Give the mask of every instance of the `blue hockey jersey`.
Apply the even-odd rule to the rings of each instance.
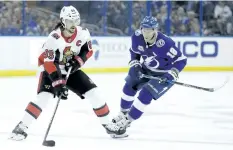
[[[142,57],[142,64],[144,69],[147,69],[155,73],[165,73],[171,69],[172,68],[176,68],[180,73],[186,65],[187,61],[187,59],[182,53],[175,45],[175,42],[169,37],[165,35],[160,32],[158,32],[157,37],[154,43],[150,45],[146,44],[142,34],[140,30],[136,30],[134,34],[133,34],[131,38],[132,42],[132,45],[130,49],[131,59],[132,60],[136,60],[134,59],[140,60]]]

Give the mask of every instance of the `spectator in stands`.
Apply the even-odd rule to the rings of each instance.
[[[80,12],[81,16],[83,16],[82,21],[85,25],[90,24],[87,27],[93,26],[93,35],[103,35],[103,26],[108,27],[106,31],[113,35],[119,35],[123,33],[130,35],[139,27],[139,21],[146,15],[147,11],[146,1],[132,1],[132,23],[130,27],[129,22],[129,2],[125,1],[109,1],[106,3],[102,1],[73,2],[69,1],[55,1],[51,2],[47,1],[43,1],[31,2],[25,1],[24,21],[22,17],[22,1],[2,1],[0,4],[0,35],[21,35],[24,28],[27,35],[43,35],[47,36],[48,32],[53,28],[54,24],[58,21],[59,17],[57,10],[61,8],[64,4],[68,5],[72,4],[76,6]],[[217,2],[209,1],[203,1],[203,34],[208,36],[211,35],[233,35],[233,19],[232,15],[233,7],[233,2],[225,2],[221,1]],[[172,11],[170,20],[172,25],[170,30],[172,35],[199,35],[200,28],[199,25],[198,12],[200,7],[199,5],[199,1],[172,1]],[[167,18],[167,2],[163,1],[151,1],[151,14],[158,19],[160,26],[160,30],[164,32],[166,28],[168,19]],[[107,16],[104,15],[107,10]]]
[[[180,20],[178,15],[177,15],[176,11],[173,11],[172,15],[171,28],[171,34],[174,35],[178,35],[180,33],[180,29],[181,29],[184,27],[180,28],[182,24],[181,20]]]
[[[195,36],[201,35],[200,34],[200,28],[198,18],[197,20],[196,15],[193,11],[189,11],[188,13],[187,11],[188,18],[187,22],[188,20],[188,26],[190,35]]]
[[[218,19],[217,20],[217,24],[218,28],[219,29],[221,34],[224,35],[226,35],[226,23],[229,18],[230,17],[232,16],[232,12],[229,6],[224,3],[226,2],[220,1],[219,2],[215,7],[214,14],[214,18]]]
[[[2,18],[1,16],[0,23],[0,35],[8,35],[8,23],[6,18]]]

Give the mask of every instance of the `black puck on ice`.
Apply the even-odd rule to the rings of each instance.
[[[46,140],[48,141],[43,141],[42,145],[45,146],[50,147],[54,147],[55,145],[55,141],[51,140]]]

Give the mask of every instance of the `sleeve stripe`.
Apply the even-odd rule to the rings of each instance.
[[[133,50],[131,46],[130,50],[135,53],[137,54],[141,54],[140,53]]]
[[[57,69],[54,63],[52,62],[44,62],[44,67],[46,71],[50,74],[56,71],[57,71]]]
[[[187,59],[187,57],[182,54],[181,56],[176,59],[176,61],[174,61],[174,63],[182,60]]]

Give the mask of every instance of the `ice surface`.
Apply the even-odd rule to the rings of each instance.
[[[221,84],[225,79],[226,76],[231,76],[230,82],[223,88],[216,92],[212,93],[197,90],[176,85],[165,95],[159,100],[155,101],[147,108],[145,113],[140,120],[135,121],[128,130],[129,137],[125,139],[112,139],[107,135],[94,114],[88,100],[80,100],[75,94],[70,93],[68,101],[61,101],[57,114],[48,139],[52,139],[56,141],[56,147],[52,148],[58,150],[76,150],[80,149],[85,150],[101,150],[105,149],[118,150],[140,149],[157,150],[233,150],[233,73],[220,73],[206,72],[204,73],[181,73],[179,81],[206,87],[210,87]],[[29,135],[26,140],[21,142],[11,141],[7,139],[9,134],[22,117],[27,103],[35,99],[37,86],[37,78],[33,77],[21,77],[19,78],[0,78],[0,150],[6,150],[10,149],[19,150],[25,150],[29,149],[40,150],[49,148],[41,146],[42,140],[53,111],[55,105],[56,99],[52,100],[37,121],[33,123],[29,131]],[[91,74],[90,76],[97,84],[101,90],[111,110],[111,115],[117,114],[119,109],[119,105],[125,74],[101,74],[95,75]]]

